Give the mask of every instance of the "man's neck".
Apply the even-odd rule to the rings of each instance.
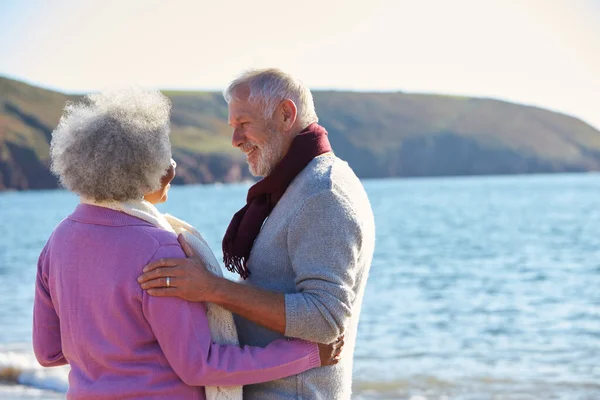
[[[306,127],[302,128],[300,128],[294,127],[289,133],[285,134],[286,141],[285,144],[283,153],[279,161],[277,162],[280,162],[287,154],[294,140]]]

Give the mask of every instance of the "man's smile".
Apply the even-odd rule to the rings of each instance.
[[[242,149],[242,152],[243,150],[248,158],[254,151],[258,149],[258,147],[257,146],[253,146],[251,147],[250,147]]]

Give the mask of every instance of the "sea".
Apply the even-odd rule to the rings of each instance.
[[[461,400],[490,399],[600,399],[600,175],[592,174],[547,175],[364,180],[364,184],[372,205],[376,222],[376,247],[363,305],[354,364],[353,399]],[[0,193],[0,399],[60,399],[66,396],[68,367],[45,369],[38,366],[31,349],[32,311],[37,258],[51,231],[78,203],[77,197],[63,190]],[[203,233],[220,259],[220,242],[232,214],[243,205],[249,184],[173,186],[168,202],[158,207],[195,225]]]

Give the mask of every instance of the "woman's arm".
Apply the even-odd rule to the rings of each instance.
[[[38,262],[38,267],[35,286],[35,292],[33,318],[33,346],[35,355],[41,366],[48,367],[58,366],[68,364],[63,355],[62,349],[59,318],[54,308],[50,295],[47,282],[48,272],[47,247],[47,243],[40,255]]]
[[[204,304],[187,302],[177,298],[163,298],[150,296],[143,290],[143,311],[170,365],[186,384],[198,386],[241,385],[270,381],[297,374],[321,365],[319,348],[316,344],[300,340],[278,340],[271,343],[265,348],[246,346],[242,348],[234,345],[220,345],[212,341]],[[152,259],[186,257],[178,245],[162,246]]]

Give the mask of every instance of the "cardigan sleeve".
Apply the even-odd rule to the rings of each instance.
[[[212,341],[204,304],[186,301],[173,297],[152,297],[144,291],[142,300],[144,313],[166,358],[173,369],[186,384],[196,386],[230,386],[252,384],[275,380],[300,373],[312,368],[320,366],[319,350],[316,344],[300,340],[281,339],[273,342],[264,348],[247,346],[241,347],[234,345],[220,345]],[[171,258],[185,258],[184,253],[178,245],[161,246],[152,259]]]
[[[343,333],[352,315],[352,306],[359,287],[355,284],[357,275],[361,266],[358,261],[361,250],[363,235],[361,224],[351,204],[343,197],[332,191],[325,191],[307,199],[290,224],[287,240],[290,258],[295,275],[296,293],[285,294],[286,324],[285,336],[305,339],[321,343],[331,343]]]
[[[62,348],[60,328],[60,322],[52,301],[48,285],[48,265],[49,261],[47,257],[48,245],[47,243],[39,256],[36,278],[33,317],[33,343],[34,353],[41,366],[48,367],[58,366],[68,364],[62,352]]]

